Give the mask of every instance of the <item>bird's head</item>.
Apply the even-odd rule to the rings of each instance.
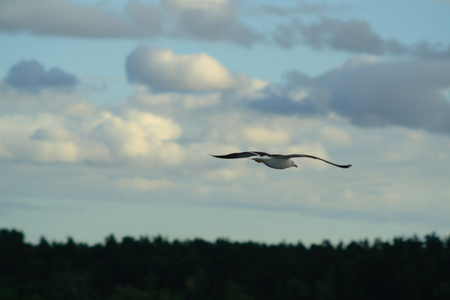
[[[295,167],[298,168],[298,167],[295,163],[294,161],[290,160],[288,161],[291,163],[291,167]]]

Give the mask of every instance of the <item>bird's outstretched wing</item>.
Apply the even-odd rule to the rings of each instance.
[[[231,154],[221,155],[210,155],[217,158],[228,159],[247,158],[247,157],[258,156],[262,157],[265,156],[272,157],[276,156],[280,156],[282,155],[274,154],[269,154],[264,152],[256,151],[246,151],[248,152],[229,153]]]
[[[347,168],[351,167],[351,164],[347,165],[342,165],[336,164],[321,158],[315,156],[303,154],[291,154],[289,155],[281,155],[281,157],[288,158],[304,157],[321,160],[322,161],[335,166],[338,167],[343,168]]]

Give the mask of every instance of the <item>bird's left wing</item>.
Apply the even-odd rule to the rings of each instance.
[[[231,154],[221,155],[210,155],[217,158],[227,159],[231,159],[244,158],[255,156],[269,156],[269,154],[262,152],[256,152],[258,151],[253,152],[247,151],[247,152],[229,153]]]
[[[304,154],[291,154],[289,155],[281,155],[281,157],[287,158],[304,157],[321,160],[322,161],[335,166],[338,167],[343,168],[347,168],[351,167],[351,164],[347,165],[340,165],[315,156]]]

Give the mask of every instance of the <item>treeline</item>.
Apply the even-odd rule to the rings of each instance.
[[[450,299],[450,237],[443,241],[433,233],[424,237],[396,238],[391,241],[374,240],[370,244],[367,240],[335,245],[327,241],[306,247],[302,243],[270,245],[250,242],[240,243],[220,239],[213,243],[198,239],[186,241],[169,241],[161,237],[135,239],[128,237],[119,242],[112,236],[107,237],[104,243],[91,246],[76,242],[70,238],[64,243],[49,242],[43,237],[38,245],[25,243],[22,231],[0,229],[0,299],[28,299],[32,300],[51,299],[97,299],[118,300],[122,299],[187,300],[316,299]]]

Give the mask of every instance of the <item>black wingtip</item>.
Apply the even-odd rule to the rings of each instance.
[[[226,159],[233,158],[228,156],[230,155],[218,155],[208,154],[211,156],[217,158]]]
[[[342,165],[332,164],[334,165],[341,168],[350,168],[352,165],[351,164],[347,165]]]

